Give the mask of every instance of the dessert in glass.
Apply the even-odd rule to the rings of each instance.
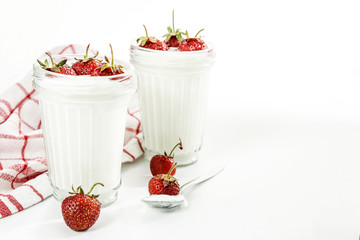
[[[117,190],[121,184],[121,161],[128,104],[136,89],[136,82],[132,66],[126,62],[110,60],[105,57],[106,62],[93,58],[89,58],[87,53],[83,60],[81,55],[56,55],[41,59],[33,67],[33,85],[38,95],[40,105],[42,125],[50,180],[55,198],[61,200],[68,196],[68,192],[74,187],[81,186],[87,192],[97,181],[105,185],[94,189],[94,194],[99,195],[99,200],[103,206],[114,202],[117,197]],[[80,70],[74,67],[78,61],[89,68],[94,67],[93,71],[83,75],[78,75],[74,70]]]
[[[145,158],[150,160],[153,155],[169,151],[181,139],[184,149],[175,151],[174,158],[178,165],[185,165],[190,164],[198,160],[200,150],[202,146],[207,106],[208,90],[210,79],[210,71],[215,59],[215,53],[212,45],[195,36],[195,38],[189,38],[187,33],[182,33],[174,28],[169,27],[166,41],[161,41],[153,37],[149,37],[146,29],[146,36],[133,41],[130,47],[130,62],[134,65],[137,78],[143,136],[143,147],[145,151]],[[181,38],[184,34],[188,38]]]

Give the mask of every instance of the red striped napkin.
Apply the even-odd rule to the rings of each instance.
[[[52,194],[52,189],[49,182],[44,147],[39,108],[36,93],[32,87],[32,77],[30,73],[22,81],[17,83],[7,90],[4,94],[0,95],[0,218],[5,217],[29,207],[39,202],[48,197]],[[129,107],[127,121],[124,145],[123,162],[130,162],[141,156],[143,152],[140,141],[141,137],[139,109],[136,95],[134,95]],[[52,54],[76,53],[85,54],[85,47],[75,45],[59,46],[51,51]]]

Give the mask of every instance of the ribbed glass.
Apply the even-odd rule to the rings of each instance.
[[[215,58],[215,54],[212,47],[206,50],[190,52],[166,51],[159,51],[142,48],[133,44],[131,47],[131,62],[134,66],[138,81],[138,86],[144,143],[145,155],[149,160],[153,155],[167,151],[168,154],[175,144],[179,142],[179,138],[181,138],[184,149],[175,151],[175,161],[180,165],[185,165],[195,162],[198,158],[198,153],[201,148],[204,132],[207,105],[208,91],[210,77],[209,73]]]
[[[85,191],[89,191],[93,184],[99,182],[103,183],[104,187],[99,186],[94,189],[94,194],[100,194],[99,201],[106,205],[116,200],[117,190],[121,183],[121,159],[123,147],[127,107],[131,96],[135,91],[135,81],[130,64],[120,63],[127,68],[126,74],[108,77],[71,76],[54,73],[41,69],[38,64],[34,63],[34,79],[33,83],[38,95],[42,117],[42,123],[49,173],[49,178],[54,189],[54,196],[60,200],[67,196],[72,186],[76,187],[81,185]],[[64,56],[52,56],[56,59]]]

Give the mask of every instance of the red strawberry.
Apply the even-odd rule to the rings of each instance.
[[[173,152],[178,145],[181,150],[183,149],[181,140],[180,138],[180,142],[174,146],[174,147],[168,156],[165,151],[164,154],[165,155],[160,155],[160,154],[153,156],[150,162],[150,169],[153,176],[155,176],[159,174],[167,174],[174,164],[175,163],[173,159],[174,155],[173,156]],[[176,166],[171,173],[171,175],[174,175],[176,172]]]
[[[183,38],[179,39],[175,36],[171,36],[170,38],[165,40],[165,44],[166,43],[168,47],[177,47],[179,46],[182,39]]]
[[[148,37],[147,29],[146,29],[145,25],[143,25],[145,29],[146,36],[145,37],[141,37],[137,39],[138,44],[140,41],[140,46],[142,47],[151,49],[156,50],[161,50],[166,51],[168,50],[168,46],[162,41],[159,40],[154,37]]]
[[[186,30],[186,34],[187,38],[182,41],[181,42],[178,48],[178,50],[183,51],[195,51],[207,49],[207,46],[204,41],[200,39],[201,38],[196,36],[205,29],[201,29],[195,36],[194,38],[190,38],[188,37],[188,33]]]
[[[60,71],[61,74],[70,75],[77,75],[76,73],[71,67],[67,66],[61,66],[59,67]]]
[[[165,43],[166,43],[168,47],[177,47],[179,46],[181,41],[183,40],[182,35],[183,33],[178,29],[175,30],[174,21],[174,11],[173,9],[172,16],[172,23],[173,27],[172,29],[169,25],[168,29],[167,27],[168,33],[164,35],[166,38]]]
[[[124,73],[123,67],[120,65],[118,65],[114,64],[114,62],[113,49],[111,44],[109,44],[111,49],[111,53],[112,59],[111,61],[105,56],[106,63],[104,63],[95,69],[91,72],[91,76],[110,76]]]
[[[56,64],[55,64],[53,59],[50,53],[46,52],[45,54],[47,54],[50,58],[51,62],[51,66],[47,59],[46,59],[43,64],[40,60],[37,60],[43,69],[50,71],[68,75],[77,75],[76,72],[67,65],[66,66],[67,59],[65,59]]]
[[[150,179],[148,186],[148,190],[150,194],[150,195],[159,194],[174,195],[178,195],[180,190],[179,185],[177,181],[174,177],[170,175],[170,173],[176,166],[176,162],[172,167],[167,174],[160,174],[155,176]]]
[[[90,75],[92,71],[93,71],[97,68],[102,65],[101,61],[98,59],[95,58],[98,56],[99,52],[96,53],[93,57],[89,57],[88,54],[90,43],[87,47],[85,57],[84,55],[84,59],[77,59],[77,63],[76,61],[72,66],[72,69],[79,75]]]
[[[99,195],[89,195],[95,186],[98,185],[105,186],[101,183],[97,183],[92,186],[90,191],[85,195],[83,189],[79,186],[76,190],[72,189],[74,191],[69,194],[75,194],[64,199],[61,206],[62,210],[62,214],[66,224],[72,229],[76,231],[83,231],[88,229],[94,225],[98,218],[100,214],[101,203],[96,199]]]

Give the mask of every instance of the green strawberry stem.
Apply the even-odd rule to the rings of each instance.
[[[172,155],[173,151],[175,150],[178,145],[179,147],[179,149],[182,150],[183,148],[181,139],[179,137],[179,141],[181,141],[175,145],[171,151],[169,155],[169,157],[172,157],[173,159],[174,155]]]
[[[90,194],[96,185],[100,185],[104,187],[104,184],[100,183],[95,183],[87,194],[88,196]]]
[[[92,61],[97,61],[101,62],[101,60],[95,58],[98,56],[99,52],[98,50],[95,55],[93,57],[89,57],[89,52],[88,54],[90,45],[89,43],[86,49],[86,54],[85,54],[83,59],[79,59],[75,58],[75,59],[85,63],[85,62]]]
[[[86,55],[84,57],[83,61],[87,62],[86,61],[94,60],[101,61],[95,58],[98,56],[99,52],[98,50],[95,55],[93,57],[89,57],[88,53],[90,44],[88,44],[86,51]]]
[[[114,58],[113,49],[111,44],[108,45],[110,45],[112,58],[111,62],[111,66],[114,66]]]
[[[48,55],[51,61],[51,67],[47,59],[46,58],[43,64],[40,60],[37,60],[40,65],[41,65],[43,69],[48,70],[55,72],[61,73],[60,72],[60,67],[65,65],[67,61],[67,59],[65,59],[56,64],[53,59],[50,53],[49,52],[45,52],[46,55]]]
[[[50,53],[46,52],[44,53],[49,56],[52,64],[52,67],[56,66],[55,65],[54,61]]]
[[[172,17],[173,31],[175,32],[174,17],[174,9],[172,12]]]
[[[158,40],[154,37],[149,37],[147,30],[147,29],[144,24],[143,26],[145,30],[146,35],[144,38],[144,36],[137,39],[138,44],[140,41],[140,46],[143,46],[149,41],[153,43],[156,43]]]
[[[203,31],[205,29],[200,29],[202,30],[199,30],[195,36],[195,39],[197,37],[199,33]]]
[[[90,44],[89,43],[86,49],[86,53],[84,57],[84,59],[87,59],[88,57],[88,52]]]
[[[76,191],[73,186],[72,184],[72,191],[74,192],[69,192],[69,194],[86,194],[84,192],[84,191],[81,186],[77,187]],[[90,197],[90,194],[96,185],[100,185],[104,187],[104,184],[100,183],[95,183],[91,188],[89,192],[85,195],[89,195]],[[91,196],[97,198],[100,195],[93,195]]]
[[[148,34],[147,29],[145,25],[144,26],[143,24],[144,30],[145,28],[146,38],[148,38]]]
[[[170,169],[166,176],[166,179],[169,179],[171,175],[171,173],[175,167],[176,167],[177,163],[174,163]]]
[[[122,67],[123,66],[114,64],[114,58],[113,49],[111,44],[109,44],[111,49],[111,63],[107,56],[104,57],[106,62],[107,63],[103,64],[100,70],[100,72],[103,72],[105,69],[110,68],[113,73],[119,72],[122,73],[123,71]]]
[[[86,49],[86,53],[84,57],[84,59],[87,59],[88,57],[88,53],[90,44],[89,43]],[[97,54],[96,53],[96,55],[97,55]]]

